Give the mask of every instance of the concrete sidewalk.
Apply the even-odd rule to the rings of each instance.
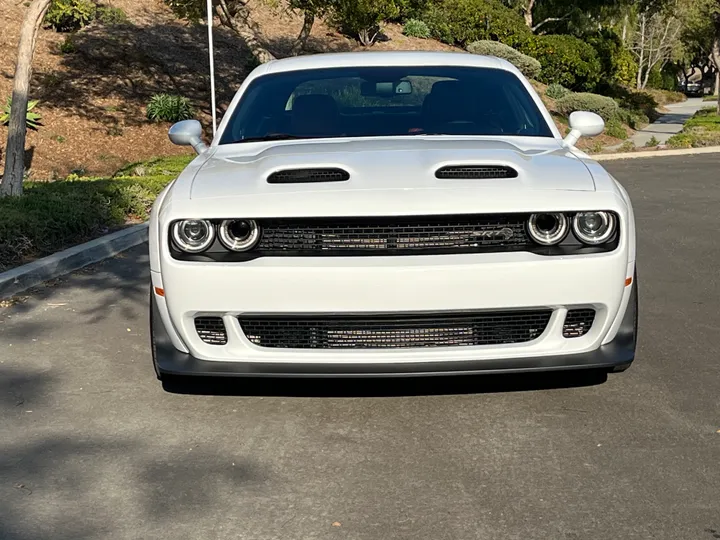
[[[691,98],[684,102],[665,106],[670,112],[663,115],[654,122],[643,129],[635,133],[629,140],[633,142],[636,147],[644,147],[647,142],[654,136],[660,144],[664,144],[673,135],[679,133],[682,129],[684,124],[699,110],[705,107],[710,107],[714,103],[707,102],[703,102],[702,98]]]

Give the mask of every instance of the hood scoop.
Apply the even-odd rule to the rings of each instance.
[[[274,172],[267,177],[267,182],[271,184],[288,184],[311,183],[341,182],[349,180],[350,174],[345,170],[338,168],[303,168],[301,169],[287,169]]]
[[[441,179],[500,179],[515,178],[519,175],[514,168],[508,166],[492,165],[460,165],[456,166],[446,166],[437,170],[435,174],[436,178]]]

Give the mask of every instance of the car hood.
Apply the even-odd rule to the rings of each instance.
[[[516,141],[409,137],[397,139],[350,139],[331,141],[285,141],[271,145],[250,143],[217,147],[194,176],[188,195],[192,200],[252,196],[267,196],[337,192],[362,194],[414,190],[427,190],[430,197],[434,191],[453,189],[494,191],[541,190],[593,191],[595,187],[592,176],[583,161],[562,147],[558,139],[520,138]],[[349,180],[342,182],[291,184],[269,184],[266,178],[277,170],[316,167],[343,168],[350,174]],[[438,168],[450,165],[498,165],[513,167],[519,173],[515,179],[437,179],[434,173]]]

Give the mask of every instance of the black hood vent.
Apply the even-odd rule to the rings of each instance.
[[[438,169],[435,174],[438,179],[497,179],[516,178],[518,175],[517,171],[511,167],[495,165],[463,165],[459,166],[446,166]]]
[[[336,168],[308,168],[304,169],[289,169],[274,172],[267,177],[267,183],[273,184],[317,183],[332,182],[340,182],[349,180],[350,176],[348,172],[342,169]]]

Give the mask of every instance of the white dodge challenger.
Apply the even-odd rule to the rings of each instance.
[[[152,354],[157,375],[261,376],[376,376],[581,369],[625,370],[634,359],[638,316],[635,227],[631,203],[624,188],[596,162],[574,147],[579,137],[600,134],[605,124],[592,112],[574,112],[570,118],[571,132],[563,139],[537,93],[517,69],[504,60],[463,53],[381,52],[314,55],[269,62],[255,69],[240,86],[209,147],[202,140],[201,124],[193,120],[173,125],[168,136],[176,144],[191,145],[199,155],[157,199],[149,228]]]

